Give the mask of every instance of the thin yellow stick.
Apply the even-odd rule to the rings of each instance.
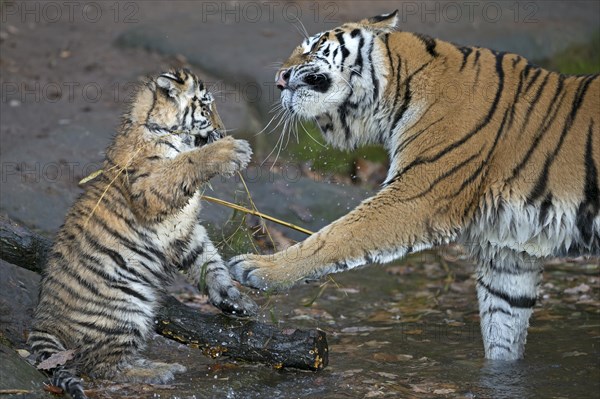
[[[0,390],[0,395],[15,395],[28,394],[32,392],[32,391],[20,389],[4,389]]]
[[[315,234],[311,231],[287,222],[283,221],[271,216],[265,214],[258,211],[252,210],[236,204],[220,199],[213,197],[202,195],[201,199],[221,205],[249,214],[251,214],[259,217],[273,222],[287,227],[309,235]]]
[[[259,217],[295,230],[308,235],[314,234],[313,232],[288,222],[286,222],[258,211],[251,196],[248,188],[240,172],[239,175],[243,184],[251,204],[254,210],[223,200],[205,195],[201,195],[201,198],[207,201],[219,204],[245,213],[254,215]],[[125,171],[133,159],[141,149],[140,147],[132,156],[125,166],[120,168],[117,172],[116,176],[110,181],[92,210],[85,223],[87,223],[100,204],[109,188],[113,184],[123,171]],[[79,184],[82,185],[94,179],[105,172],[101,169],[80,180]],[[266,231],[274,246],[274,242],[268,230]],[[108,170],[115,168],[115,165]]]
[[[240,171],[236,171],[244,187],[251,206],[254,211],[260,213],[254,202],[243,176]],[[271,235],[269,230],[264,222],[264,220],[261,216],[261,219],[263,223],[264,228],[269,238],[274,249],[277,250],[276,245]]]

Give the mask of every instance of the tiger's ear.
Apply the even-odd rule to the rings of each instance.
[[[157,86],[161,88],[166,90],[169,94],[169,96],[174,98],[178,96],[181,92],[180,81],[181,79],[171,73],[164,73],[157,77],[156,82]]]
[[[378,31],[385,32],[391,32],[396,26],[398,22],[398,8],[396,10],[390,13],[376,16],[360,21],[360,24],[365,25],[366,28]]]

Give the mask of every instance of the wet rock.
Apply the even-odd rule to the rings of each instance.
[[[22,359],[16,351],[4,345],[0,344],[0,376],[0,390],[22,390],[27,392],[23,392],[17,397],[24,398],[49,397],[49,395],[43,395],[43,384],[47,382],[47,377],[41,373],[28,363]]]
[[[0,280],[0,334],[6,338],[17,349],[25,347],[26,338],[30,327],[34,309],[37,303],[38,291],[40,276],[35,273],[0,260],[0,274],[2,277]]]
[[[31,324],[34,308],[37,303],[38,287],[40,276],[35,273],[0,260],[0,314],[0,390],[23,390],[17,397],[29,399],[50,397],[43,392],[43,384],[47,382],[47,377],[30,365],[16,350],[26,348],[26,336]]]

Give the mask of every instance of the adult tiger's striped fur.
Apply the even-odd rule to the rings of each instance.
[[[80,372],[116,381],[164,383],[172,379],[174,373],[186,370],[182,365],[153,362],[139,357],[147,336],[153,329],[153,317],[166,286],[177,269],[183,271],[193,284],[199,284],[203,266],[210,300],[224,311],[241,315],[255,313],[255,303],[240,293],[233,285],[228,272],[198,218],[201,185],[217,174],[230,175],[246,166],[251,156],[251,149],[246,141],[223,136],[223,127],[211,95],[200,80],[187,70],[176,70],[148,80],[137,92],[120,130],[107,150],[103,174],[91,183],[69,211],[55,241],[41,285],[40,295],[29,343],[41,360],[58,352],[75,348],[76,359],[54,370],[53,384],[62,388],[75,398],[85,398],[80,379],[75,376]]]
[[[477,288],[486,358],[515,359],[523,357],[527,328],[542,275],[541,261],[549,255],[600,255],[600,113],[600,80],[597,75],[566,76],[536,67],[520,56],[476,47],[463,47],[422,35],[394,30],[397,12],[337,27],[304,40],[275,76],[286,116],[317,122],[327,142],[348,150],[367,143],[381,144],[388,150],[391,164],[383,190],[343,217],[285,252],[266,257],[245,254],[229,262],[233,277],[248,286],[274,289],[288,287],[304,279],[312,279],[372,263],[382,263],[437,245],[458,241],[465,245],[479,262]]]

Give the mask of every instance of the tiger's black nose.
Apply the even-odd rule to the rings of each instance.
[[[291,69],[283,69],[278,72],[276,76],[276,85],[280,90],[284,90],[288,85],[289,80],[291,73]]]

